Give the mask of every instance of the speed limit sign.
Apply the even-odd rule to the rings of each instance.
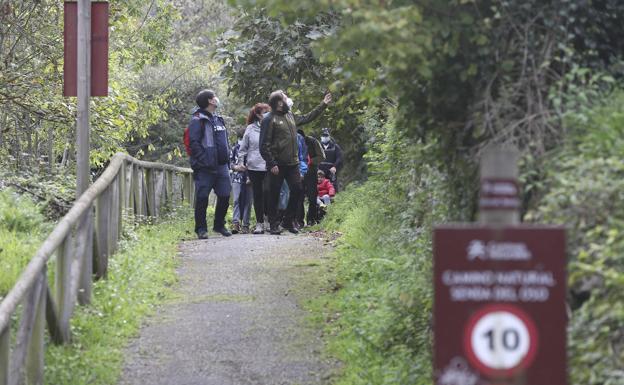
[[[475,313],[468,322],[464,336],[464,347],[467,357],[472,365],[484,373],[494,376],[510,376],[530,365],[535,357],[538,345],[538,339],[537,330],[534,323],[526,313],[516,306],[503,304],[498,304],[484,307]]]
[[[433,376],[435,385],[568,385],[566,343],[567,333],[565,228],[540,225],[525,225],[505,227],[481,225],[452,224],[437,227],[434,233],[434,329]]]

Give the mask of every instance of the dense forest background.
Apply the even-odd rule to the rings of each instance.
[[[445,221],[474,221],[477,189],[477,165],[482,150],[490,144],[513,145],[521,150],[521,177],[523,185],[523,221],[565,224],[569,229],[569,365],[573,385],[612,385],[624,383],[624,162],[624,124],[622,78],[624,71],[624,4],[617,0],[509,0],[491,1],[459,0],[365,1],[345,0],[163,1],[111,0],[110,97],[92,100],[92,172],[95,179],[113,153],[122,150],[140,158],[186,164],[181,139],[196,92],[209,86],[218,92],[224,105],[222,111],[232,132],[242,124],[247,109],[277,88],[285,89],[295,102],[295,109],[307,113],[330,89],[336,101],[322,119],[305,129],[315,136],[326,126],[346,151],[347,163],[341,178],[350,184],[331,211],[325,228],[343,233],[333,267],[335,291],[317,304],[327,313],[330,352],[346,363],[339,384],[430,384],[431,337],[431,227]],[[62,97],[62,2],[44,0],[0,0],[0,186],[36,198],[50,218],[66,210],[73,197],[75,100]]]

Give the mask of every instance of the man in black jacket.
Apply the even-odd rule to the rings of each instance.
[[[301,116],[295,116],[290,110],[292,102],[283,91],[277,90],[270,95],[269,101],[272,111],[263,120],[261,124],[260,145],[260,152],[267,164],[269,185],[268,210],[271,234],[280,234],[277,211],[279,192],[285,179],[290,189],[290,196],[284,219],[285,229],[292,233],[299,233],[293,223],[299,198],[302,192],[302,184],[299,166],[299,147],[297,137],[297,126],[305,124],[317,118],[326,109],[332,98],[330,93],[326,94],[321,104],[308,114]]]
[[[195,231],[199,239],[207,239],[207,226],[206,213],[210,191],[214,189],[217,199],[213,230],[224,236],[232,236],[225,226],[225,218],[229,205],[231,186],[229,172],[229,146],[224,119],[215,113],[219,105],[219,101],[214,92],[210,90],[203,90],[197,95],[196,100],[198,108],[193,114],[189,127],[189,134],[191,153],[190,159],[195,185]]]
[[[320,164],[319,169],[323,171],[333,185],[336,191],[339,191],[338,172],[343,168],[343,154],[341,148],[330,135],[329,128],[322,128],[321,142],[325,155],[325,160]]]

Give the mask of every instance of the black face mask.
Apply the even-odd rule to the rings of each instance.
[[[289,112],[290,112],[290,107],[285,103],[284,102],[282,109],[283,113],[285,114]]]

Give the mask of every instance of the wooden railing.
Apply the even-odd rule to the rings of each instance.
[[[106,277],[109,258],[117,249],[124,218],[158,217],[166,208],[184,202],[193,204],[193,189],[192,170],[159,163],[144,162],[120,153],[114,156],[105,171],[75,203],[66,215],[62,218],[31,260],[13,287],[0,304],[0,385],[42,384],[44,364],[44,337],[46,323],[52,342],[59,344],[70,342],[70,322],[76,303],[85,304],[90,303],[92,280]],[[48,284],[47,266],[52,259],[55,267],[53,290]],[[12,321],[16,335],[12,338]]]

